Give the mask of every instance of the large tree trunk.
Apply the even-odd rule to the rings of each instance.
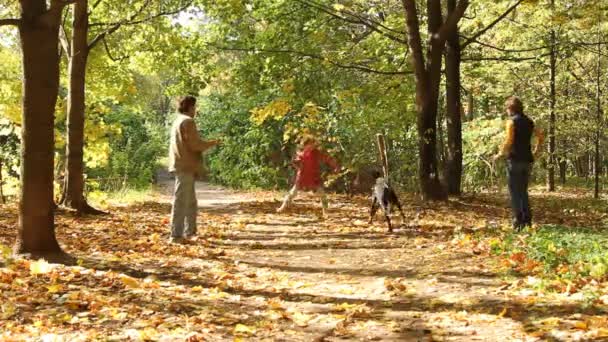
[[[68,98],[67,131],[66,159],[64,192],[62,196],[62,204],[83,213],[101,213],[89,206],[84,196],[84,153],[85,95],[86,69],[89,54],[88,39],[88,29],[89,23],[87,7],[88,0],[81,0],[74,5],[72,41],[69,59],[69,89]]]
[[[447,124],[447,143],[448,147],[446,165],[446,172],[447,188],[448,194],[457,196],[461,194],[462,163],[462,143],[461,88],[460,69],[461,57],[461,49],[459,39],[458,29],[456,28],[448,37],[446,43],[446,82]],[[448,13],[452,13],[456,7],[456,0],[448,0]]]
[[[601,59],[602,55],[601,46],[601,35],[598,34],[597,53],[597,61],[596,94],[596,127],[594,147],[594,163],[593,167],[594,173],[594,198],[599,200],[600,194],[600,176],[602,167],[600,163],[600,152],[602,129],[602,106],[601,71]],[[600,32],[598,27],[598,33]]]
[[[418,123],[419,145],[419,154],[420,158],[419,171],[419,178],[422,195],[425,200],[443,200],[447,198],[447,194],[440,181],[438,169],[437,144],[437,136],[436,131],[437,119],[437,98],[433,98],[429,97],[424,99],[422,104],[419,108]],[[424,97],[423,93],[417,97]]]
[[[420,157],[419,174],[419,179],[423,200],[442,200],[447,199],[447,193],[440,182],[437,161],[437,117],[439,88],[441,77],[441,67],[445,42],[449,33],[456,29],[458,23],[468,5],[468,0],[460,0],[454,11],[450,13],[444,24],[441,9],[441,2],[437,0],[427,0],[428,33],[429,41],[426,47],[426,61],[423,51],[420,33],[420,27],[415,0],[402,0],[408,32],[408,41],[413,63],[416,83],[417,126],[419,138],[419,153]]]
[[[2,167],[2,161],[0,158],[0,204],[5,204],[4,192],[3,191],[3,184]]]
[[[62,10],[55,8],[47,9],[46,0],[21,0],[22,16],[20,31],[23,71],[23,106],[21,138],[21,199],[19,209],[19,224],[15,252],[19,254],[29,254],[35,257],[46,257],[50,259],[63,254],[55,236],[53,205],[54,119],[54,114],[59,86],[59,69],[58,32]]]
[[[562,158],[558,164],[559,168],[560,181],[562,185],[565,185],[566,184],[567,172],[567,162],[565,158]]]
[[[467,99],[467,110],[466,119],[469,120],[469,121],[474,119],[474,100],[473,91],[471,88],[468,92]]]
[[[549,157],[548,163],[547,186],[548,191],[555,191],[556,148],[556,141],[555,137],[556,127],[556,117],[555,113],[556,99],[556,46],[555,48],[556,40],[556,33],[554,29],[551,29],[550,36],[550,98],[549,137],[548,151]],[[551,10],[553,10],[555,5],[554,0],[551,0]]]

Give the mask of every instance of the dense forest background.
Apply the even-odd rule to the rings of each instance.
[[[331,184],[335,190],[350,191],[365,183],[365,172],[378,164],[375,134],[386,134],[392,182],[403,191],[420,191],[415,69],[408,43],[408,30],[402,2],[389,0],[357,1],[292,0],[198,1],[92,1],[88,5],[88,60],[86,64],[86,101],[84,109],[84,170],[86,193],[149,187],[167,152],[168,130],[174,111],[174,99],[186,93],[199,96],[199,128],[205,137],[222,139],[222,145],[204,158],[211,181],[239,188],[286,188],[292,172],[288,165],[299,136],[305,131],[317,134],[326,148],[337,156],[347,171]],[[462,189],[472,192],[495,185],[505,174],[490,160],[504,137],[504,103],[506,96],[517,95],[523,99],[527,111],[549,138],[545,152],[536,163],[534,181],[551,189],[563,183],[593,187],[596,174],[599,191],[606,178],[606,140],[604,135],[608,20],[605,1],[509,1],[472,1],[448,41],[441,72],[450,75],[455,50],[459,54],[457,83],[444,75],[440,81],[436,122],[436,153],[438,177],[446,188],[460,148],[453,144],[456,130],[462,133]],[[22,78],[21,51],[17,30],[0,26],[0,154],[3,195],[15,195],[18,184]],[[65,182],[68,104],[74,30],[75,8],[66,8],[61,17],[61,80],[55,118],[55,180],[57,201]],[[0,17],[19,12],[16,3],[0,1]],[[421,28],[437,14],[418,4]],[[446,19],[455,3],[449,1],[439,14]],[[454,126],[454,104],[463,127]],[[422,29],[422,40],[426,45],[427,33]],[[454,86],[459,90],[454,101]]]

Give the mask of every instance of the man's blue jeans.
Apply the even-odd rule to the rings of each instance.
[[[508,185],[510,194],[514,228],[519,229],[527,225],[531,225],[532,221],[532,216],[530,208],[528,192],[528,185],[532,164],[527,162],[520,162],[508,160],[507,165]]]
[[[171,236],[175,238],[180,238],[187,236],[195,235],[197,231],[196,223],[198,204],[196,197],[195,186],[195,173],[179,172],[175,172],[175,186],[172,210],[171,219]]]

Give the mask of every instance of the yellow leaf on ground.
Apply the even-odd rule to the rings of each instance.
[[[48,292],[51,293],[57,293],[63,290],[63,286],[59,284],[55,284],[53,285],[47,286]]]
[[[342,303],[338,305],[334,305],[334,310],[340,312],[347,311],[356,307],[358,306],[356,304]]]
[[[608,328],[599,328],[596,333],[596,337],[608,337]]]
[[[139,284],[137,280],[131,277],[125,275],[121,275],[120,278],[123,283],[126,287],[133,288],[138,288],[139,286]]]
[[[16,312],[16,307],[12,302],[9,302],[2,304],[0,308],[0,318],[4,320],[9,318],[13,316]]]
[[[47,261],[43,259],[38,260],[30,263],[30,273],[31,275],[44,274],[49,273],[54,267],[47,262]]]
[[[256,329],[253,327],[248,326],[243,324],[237,324],[234,329],[233,333],[236,335],[253,335],[256,333]]]
[[[308,322],[312,319],[312,315],[305,314],[300,312],[296,312],[290,317],[295,324],[301,327],[305,327],[308,326]]]
[[[588,326],[586,322],[580,321],[578,321],[574,323],[574,328],[582,330],[587,330],[588,328]]]

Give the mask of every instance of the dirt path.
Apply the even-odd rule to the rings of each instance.
[[[319,220],[316,199],[310,195],[299,199],[289,213],[274,214],[279,195],[270,193],[240,194],[199,182],[197,189],[202,222],[217,222],[219,217],[238,223],[230,229],[206,227],[207,243],[226,252],[220,259],[232,263],[240,273],[251,275],[250,282],[266,287],[252,291],[251,296],[267,297],[279,293],[281,310],[301,315],[295,321],[297,330],[287,330],[277,335],[271,333],[266,336],[286,340],[350,340],[419,341],[436,340],[459,341],[481,341],[536,340],[534,336],[525,333],[527,321],[516,315],[525,315],[517,302],[511,302],[504,292],[508,285],[492,272],[491,261],[452,244],[453,227],[429,227],[429,222],[413,220],[402,225],[395,235],[386,234],[383,220],[378,217],[375,225],[366,225],[366,210],[360,198],[356,204],[341,197],[335,202],[327,220]],[[189,260],[193,268],[204,261]]]
[[[447,202],[424,204],[404,195],[401,199],[407,216],[407,223],[396,219],[396,233],[387,235],[384,221],[379,216],[373,225],[367,225],[367,198],[332,195],[329,216],[321,220],[318,199],[306,194],[297,200],[289,213],[276,214],[281,193],[231,191],[201,183],[197,184],[199,203],[199,237],[183,245],[168,243],[172,181],[164,179],[158,193],[137,204],[116,203],[107,208],[111,215],[82,217],[61,209],[56,216],[57,237],[65,251],[79,259],[78,266],[53,265],[25,260],[8,260],[0,269],[0,341],[26,341],[35,336],[50,341],[340,341],[537,341],[589,341],[608,334],[607,312],[584,306],[584,299],[566,295],[550,295],[525,284],[539,280],[511,275],[507,282],[499,263],[510,260],[491,256],[489,244],[494,230],[507,223],[506,199],[496,194],[469,196]],[[576,214],[579,200],[568,202],[549,197],[543,198],[545,211],[537,211],[537,221],[547,223],[559,216],[574,224],[583,217]],[[0,206],[0,251],[14,242],[17,222],[17,205]],[[486,239],[476,240],[476,233],[489,233]]]

